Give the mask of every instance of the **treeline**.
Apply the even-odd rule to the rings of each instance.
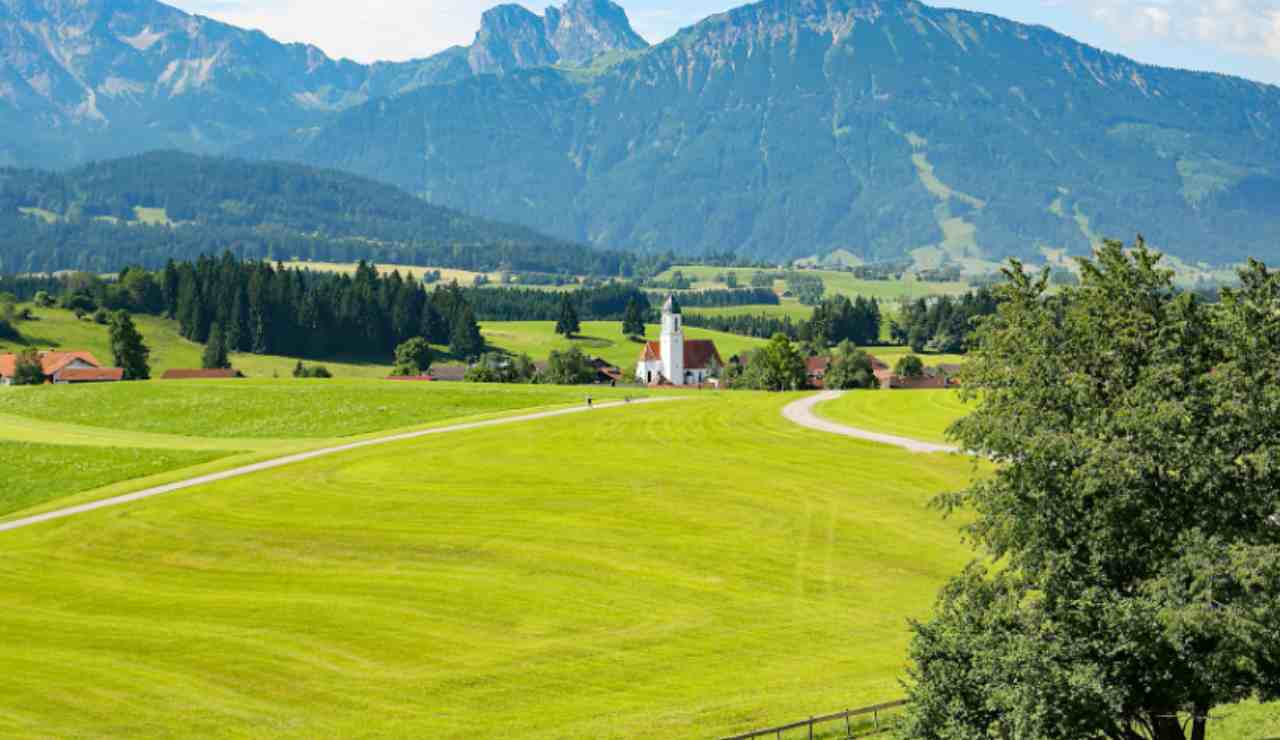
[[[991,290],[984,288],[966,294],[959,298],[947,296],[911,301],[904,301],[898,315],[891,323],[891,335],[895,342],[908,345],[916,352],[963,353],[967,351],[969,338],[973,330],[974,320],[979,317],[995,314],[999,303]]]
[[[816,306],[810,319],[796,321],[789,317],[776,317],[765,315],[744,315],[712,316],[689,314],[685,316],[685,325],[758,338],[770,338],[780,334],[793,341],[808,342],[820,347],[835,346],[847,341],[860,346],[879,344],[883,322],[881,310],[877,300],[858,297],[852,300],[841,295],[830,298]]]
[[[564,297],[568,295],[580,320],[606,321],[623,320],[628,304],[633,300],[638,302],[647,321],[652,312],[649,295],[629,284],[611,283],[606,285],[566,292],[524,289],[467,288],[462,291],[463,297],[473,308],[477,317],[484,321],[558,321],[562,314]]]

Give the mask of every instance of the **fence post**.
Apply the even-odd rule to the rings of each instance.
[[[846,709],[845,720],[846,718],[846,734],[847,738],[852,738],[851,718],[852,710],[850,709]]]
[[[873,718],[874,728],[878,731],[879,727],[878,716],[878,710],[873,713]]]
[[[812,715],[809,722],[809,740],[813,740],[814,736],[814,718]]]

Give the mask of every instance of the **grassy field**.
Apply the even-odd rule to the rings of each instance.
[[[97,324],[88,318],[78,319],[68,310],[32,308],[37,320],[18,324],[27,345],[0,341],[0,353],[19,351],[26,345],[42,349],[89,350],[103,363],[111,364],[107,326]],[[158,377],[167,369],[200,368],[203,346],[186,340],[179,334],[177,322],[153,316],[134,315],[134,321],[151,351],[150,361],[153,377]],[[250,377],[290,376],[297,359],[288,357],[237,353],[232,355],[232,364]],[[336,375],[344,377],[386,377],[390,368],[389,364],[380,364],[348,358],[336,358],[322,362]]]
[[[209,451],[136,449],[32,444],[19,442],[0,441],[0,476],[5,482],[0,488],[0,516],[28,509],[64,496],[212,461],[230,453]]]
[[[806,270],[803,274],[820,276],[825,283],[827,295],[861,296],[895,302],[902,298],[918,298],[933,295],[949,295],[962,294],[970,290],[968,284],[959,282],[943,283],[926,282],[912,278],[896,281],[879,281],[861,280],[846,272],[833,270]],[[725,284],[713,282],[716,275],[732,273],[737,274],[739,286],[750,286],[752,276],[761,270],[754,268],[725,268],[705,266],[676,266],[661,274],[658,279],[670,279],[676,270],[695,281],[694,288],[702,290],[725,289]],[[774,288],[781,293],[785,288],[785,281],[776,281]]]
[[[781,304],[777,305],[764,304],[722,307],[684,307],[684,313],[691,315],[716,316],[730,316],[745,315],[756,316],[763,315],[776,318],[790,318],[794,321],[811,319],[813,312],[813,307],[803,305],[793,300],[784,300]]]
[[[0,396],[0,413],[37,420],[138,432],[224,439],[287,439],[338,438],[435,423],[447,419],[577,403],[589,392],[603,398],[635,391],[532,385],[492,386],[460,383],[434,384],[355,380],[290,380],[272,380],[163,382],[17,388]]]
[[[555,322],[482,322],[481,328],[488,343],[511,353],[527,353],[535,359],[545,359],[552,349],[566,349],[572,345],[577,346],[590,357],[598,356],[624,369],[634,369],[643,348],[642,344],[630,340],[622,335],[620,322],[582,322],[581,335],[571,341],[555,334]],[[762,340],[703,329],[689,327],[684,330],[687,339],[714,339],[724,360],[728,362],[731,356],[765,344]],[[660,336],[659,325],[648,325],[647,338],[654,341]]]
[[[8,597],[0,621],[8,649],[0,653],[0,734],[115,736],[186,734],[206,736],[661,737],[709,736],[832,708],[898,697],[907,617],[925,615],[938,585],[969,558],[951,523],[925,506],[933,493],[963,484],[971,467],[964,459],[922,458],[791,427],[778,414],[788,397],[733,394],[469,432],[342,455],[12,533],[0,539]]]
[[[848,392],[838,399],[817,405],[815,412],[821,417],[856,428],[932,442],[948,442],[945,432],[948,427],[966,413],[966,407],[959,399],[958,392],[947,390],[920,390],[916,391],[870,391]]]

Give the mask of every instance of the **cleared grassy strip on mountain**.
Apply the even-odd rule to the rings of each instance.
[[[957,392],[949,390],[922,390],[918,391],[867,391],[847,392],[841,398],[817,405],[815,411],[819,416],[834,422],[869,431],[885,433],[924,441],[943,443],[948,442],[945,432],[952,423],[966,414],[966,406],[960,400]]]
[[[971,465],[961,458],[921,458],[793,427],[778,412],[792,397],[705,393],[700,400],[617,409],[364,450],[12,533],[0,539],[9,605],[0,616],[11,649],[0,655],[0,733],[123,736],[180,732],[214,737],[266,732],[278,736],[365,736],[638,737],[710,736],[836,707],[897,697],[909,616],[925,615],[940,583],[969,559],[955,527],[925,505],[932,494],[963,485]],[[120,694],[131,696],[131,712],[118,712]],[[92,625],[112,625],[106,642]]]
[[[130,480],[213,461],[231,453],[210,451],[109,448],[36,444],[0,441],[0,478],[4,483],[0,488],[0,516],[27,509],[60,498]]]
[[[494,347],[514,354],[527,353],[536,360],[545,359],[552,350],[563,350],[575,345],[590,357],[600,357],[624,370],[633,371],[643,349],[643,344],[623,337],[620,322],[582,322],[580,334],[569,340],[555,333],[555,322],[481,322],[481,328],[487,342]],[[765,341],[757,339],[691,327],[685,327],[685,339],[709,339],[715,342],[723,359],[727,362],[733,356],[764,345]],[[660,333],[660,325],[648,325],[646,337],[650,340],[658,340]]]
[[[531,385],[436,384],[357,380],[287,380],[268,380],[156,382],[22,388],[0,395],[0,413],[26,417],[35,425],[42,421],[154,434],[166,434],[219,439],[318,439],[347,437],[388,430],[420,426],[457,418],[579,403],[587,391],[570,387]],[[639,392],[603,389],[589,391],[602,398]]]
[[[28,347],[40,349],[89,350],[103,363],[110,364],[112,357],[109,346],[108,327],[96,323],[89,318],[77,319],[71,311],[60,309],[45,309],[32,307],[36,320],[18,324],[26,343],[0,341],[0,353],[16,352]],[[153,377],[159,377],[166,369],[200,368],[203,346],[187,340],[179,334],[177,322],[154,316],[134,315],[134,321],[151,351],[150,362]],[[235,353],[231,357],[233,366],[251,377],[289,376],[298,359],[289,357]],[[334,357],[321,362],[338,377],[386,377],[390,368],[390,357],[385,365],[353,358]]]

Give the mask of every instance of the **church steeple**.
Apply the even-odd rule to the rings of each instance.
[[[662,328],[660,340],[663,374],[671,384],[680,385],[685,384],[684,350],[685,350],[682,328],[682,316],[680,307],[673,293],[668,297],[662,308]]]

